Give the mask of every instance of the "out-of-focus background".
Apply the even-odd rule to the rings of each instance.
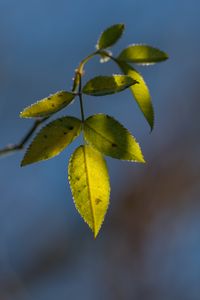
[[[70,155],[80,141],[75,142],[59,156],[54,159],[23,168],[19,166],[23,153],[18,153],[0,160],[0,300],[62,300],[66,299],[99,300],[103,299],[150,300],[200,300],[200,176],[199,144],[200,128],[199,118],[200,102],[200,65],[199,61],[200,51],[200,2],[196,0],[141,1],[129,0],[120,1],[56,0],[41,1],[37,0],[0,0],[0,148],[7,144],[19,141],[33,121],[19,119],[19,112],[26,106],[58,90],[71,88],[74,70],[81,59],[93,50],[100,32],[110,25],[121,22],[126,23],[126,31],[123,37],[113,50],[114,55],[130,43],[147,43],[166,51],[170,57],[168,61],[152,66],[139,68],[149,86],[152,96],[156,115],[155,129],[151,134],[147,124],[128,90],[108,97],[86,97],[84,101],[87,116],[96,112],[106,112],[115,117],[133,133],[141,144],[147,163],[143,165],[107,159],[110,173],[112,190],[110,207],[98,238],[94,240],[91,232],[75,210],[67,180],[67,166]],[[99,74],[111,74],[119,71],[112,63],[100,64],[97,58],[87,65],[85,80]],[[64,113],[76,116],[80,115],[78,103],[74,102]]]

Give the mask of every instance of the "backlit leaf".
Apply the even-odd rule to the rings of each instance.
[[[101,96],[116,93],[122,91],[127,88],[137,83],[137,81],[126,75],[115,75],[111,76],[98,76],[94,78],[87,82],[83,89],[83,93],[94,96]]]
[[[119,62],[119,65],[122,71],[127,75],[138,81],[139,84],[131,86],[130,88],[133,95],[136,101],[150,126],[152,131],[154,124],[154,112],[151,99],[150,93],[148,88],[141,74],[132,67],[126,63],[124,62]]]
[[[69,163],[68,172],[70,185],[75,205],[78,211],[85,221],[89,226],[93,232],[95,237],[96,237],[99,231],[105,216],[108,206],[109,202],[110,188],[109,177],[107,168],[106,163],[101,153],[96,150],[88,145],[82,146],[81,146],[76,149],[71,158]]]
[[[122,51],[118,57],[119,60],[127,62],[143,64],[148,64],[160,62],[165,60],[168,59],[168,55],[164,52],[158,49],[147,45],[137,44],[133,44],[123,50]]]
[[[84,135],[86,140],[98,150],[106,155],[119,159],[137,162],[145,162],[139,145],[136,141],[134,137],[117,121],[113,118],[107,115],[102,114],[98,114],[90,117],[85,121],[84,126]]]
[[[60,110],[66,106],[74,99],[75,95],[72,93],[65,91],[60,91],[45,98],[37,102],[26,108],[20,113],[20,117],[26,118],[39,117],[43,117],[48,116]]]
[[[57,155],[79,135],[81,130],[81,122],[79,119],[72,117],[64,117],[56,120],[50,123],[39,132],[29,147],[22,161],[21,166],[23,166],[37,162],[42,160],[46,160],[51,158]]]
[[[109,47],[116,43],[122,35],[125,27],[124,24],[116,24],[108,28],[104,31],[103,32],[100,37],[97,43],[96,48],[99,49],[104,49]]]

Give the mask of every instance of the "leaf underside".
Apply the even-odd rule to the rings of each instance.
[[[164,52],[156,48],[152,47],[148,45],[137,44],[133,44],[123,50],[122,51],[118,57],[119,60],[132,63],[146,64],[150,64],[164,61],[164,60],[168,59],[168,55]]]
[[[138,81],[139,84],[131,86],[130,89],[139,107],[144,115],[152,130],[154,126],[154,112],[150,93],[148,87],[145,82],[141,74],[137,71],[131,66],[124,62],[118,62],[119,66],[124,74],[125,74],[133,78]]]
[[[100,37],[97,43],[96,48],[99,49],[104,49],[109,47],[116,43],[119,40],[123,33],[125,27],[124,24],[116,24],[108,28],[104,31],[103,32]]]
[[[84,126],[84,135],[89,144],[93,145],[97,150],[103,153],[108,156],[110,156],[114,158],[136,162],[145,162],[139,145],[136,141],[134,137],[117,121],[113,118],[107,115],[102,114],[98,114],[90,117],[85,121]]]
[[[114,75],[112,76],[98,76],[94,78],[87,82],[83,89],[83,93],[86,94],[94,96],[101,96],[105,95],[112,94],[123,91],[125,89],[137,83],[137,81],[130,77],[126,75]]]
[[[109,177],[107,168],[106,163],[101,153],[96,150],[89,145],[80,145],[71,156],[68,168],[68,173],[70,185],[75,205],[78,211],[85,221],[89,226],[93,232],[95,237],[96,237],[99,231],[103,221],[109,204],[110,188]]]
[[[72,117],[64,117],[56,120],[50,123],[42,129],[37,135],[29,147],[20,165],[23,166],[34,163],[40,161],[49,159],[57,155],[62,151],[80,134],[81,128],[81,122],[79,119]]]
[[[60,91],[45,98],[37,102],[26,108],[20,113],[20,117],[24,118],[41,117],[45,117],[50,115],[60,110],[66,106],[70,103],[71,103],[75,96],[74,94],[66,91]]]

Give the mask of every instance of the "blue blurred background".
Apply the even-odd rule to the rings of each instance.
[[[119,53],[121,49],[131,43],[146,43],[166,51],[171,56],[167,62],[139,69],[143,74],[150,89],[154,104],[156,120],[154,130],[151,134],[147,124],[128,90],[112,96],[96,98],[88,97],[84,98],[86,115],[98,112],[105,112],[115,117],[127,127],[136,137],[140,143],[147,161],[145,165],[135,164],[107,159],[110,172],[112,190],[110,207],[98,238],[94,240],[91,232],[75,210],[67,180],[67,166],[70,155],[80,141],[75,142],[59,156],[54,159],[23,168],[19,166],[23,153],[18,153],[0,160],[0,300],[6,300],[105,299],[170,300],[195,300],[200,298],[200,196],[199,123],[200,65],[199,61],[200,45],[200,2],[196,0],[141,1],[129,0],[119,1],[23,0],[0,0],[0,148],[10,143],[18,142],[33,122],[19,119],[19,112],[25,107],[33,102],[59,90],[71,88],[74,70],[82,58],[93,51],[100,32],[110,25],[117,23],[126,23],[126,31],[123,37],[113,50],[114,55]],[[111,62],[101,65],[96,57],[86,68],[85,80],[99,74],[111,74],[119,71]],[[80,116],[78,102],[66,109],[66,114]]]

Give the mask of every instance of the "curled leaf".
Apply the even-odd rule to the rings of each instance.
[[[108,28],[104,31],[102,33],[97,43],[96,48],[99,49],[104,49],[109,47],[116,43],[122,35],[125,27],[124,24],[116,24]]]
[[[20,113],[20,117],[24,118],[41,117],[45,117],[50,115],[62,109],[70,103],[71,103],[75,96],[73,93],[65,91],[60,91],[45,98],[37,102],[26,108]]]
[[[79,119],[72,117],[64,117],[56,120],[50,123],[46,126],[38,133],[33,141],[29,147],[20,165],[23,166],[34,163],[40,161],[49,159],[57,155],[62,151],[80,134],[81,128],[81,122]]]
[[[145,162],[139,145],[133,136],[117,121],[113,118],[107,115],[103,114],[97,114],[92,116],[85,120],[84,125],[84,136],[88,143],[92,145],[99,151],[108,156],[119,159],[137,162]]]
[[[93,232],[95,237],[96,237],[99,231],[105,216],[109,203],[110,188],[109,177],[107,168],[106,163],[101,153],[100,153],[89,145],[82,145],[76,149],[72,156],[71,156],[68,168],[68,172],[70,185],[75,205],[78,211],[85,221],[89,226]]]
[[[86,94],[94,96],[101,96],[105,95],[112,94],[123,91],[125,89],[137,83],[137,81],[130,77],[126,75],[114,75],[112,76],[98,76],[94,78],[87,82],[82,91],[85,95]]]
[[[154,112],[150,93],[148,87],[145,82],[144,79],[140,73],[127,63],[118,61],[119,66],[124,74],[128,75],[129,76],[138,81],[139,84],[131,86],[130,89],[140,109],[144,115],[152,130],[154,125]]]

